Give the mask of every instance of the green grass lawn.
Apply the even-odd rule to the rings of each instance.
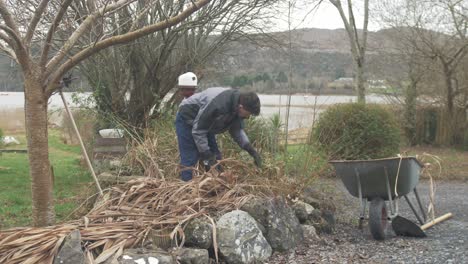
[[[81,151],[79,146],[72,146],[63,144],[60,139],[60,132],[56,130],[49,130],[49,142],[50,160],[54,170],[55,179],[54,186],[55,208],[58,222],[62,221],[79,206],[80,194],[85,193],[89,187],[89,183],[92,179],[86,169],[80,165],[80,161]],[[4,229],[9,227],[24,226],[30,225],[32,221],[31,190],[27,154],[23,153],[3,153],[0,157],[0,228]],[[13,135],[21,141],[21,145],[11,146],[8,148],[21,149],[26,149],[26,141],[24,135]]]

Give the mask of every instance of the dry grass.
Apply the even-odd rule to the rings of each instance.
[[[441,180],[455,180],[468,181],[468,151],[459,150],[451,148],[424,146],[418,146],[405,149],[404,152],[409,155],[417,155],[420,160],[425,163],[431,163],[431,166],[427,169],[434,179]]]
[[[307,143],[311,128],[305,127],[301,128],[299,128],[289,131],[288,132],[288,144],[291,145],[299,144],[303,144]],[[284,140],[282,140],[281,139],[280,144],[284,144]]]
[[[93,141],[95,133],[94,127],[96,122],[96,114],[89,110],[76,108],[71,110],[76,124],[83,141],[90,145]],[[56,111],[52,116],[53,116],[55,120],[61,120],[60,122],[62,130],[62,140],[67,144],[74,145],[78,145],[79,141],[75,131],[73,127],[72,122],[70,118],[62,108],[60,111]]]
[[[4,132],[5,133],[17,133],[25,131],[25,119],[24,110],[19,108],[14,108],[10,109],[9,108],[5,109],[0,109],[0,127]]]

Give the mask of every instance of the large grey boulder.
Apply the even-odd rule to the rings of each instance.
[[[129,249],[125,250],[121,256],[118,261],[119,264],[156,264],[154,263],[161,264],[176,264],[176,262],[172,256],[167,252],[163,250],[155,249],[135,248],[137,249]]]
[[[171,252],[176,258],[179,263],[182,264],[209,264],[209,255],[208,250],[204,249],[188,248],[178,248]]]
[[[66,237],[57,255],[54,260],[53,264],[85,264],[85,255],[82,249],[81,244],[81,235],[79,230],[74,230]]]
[[[184,231],[186,240],[185,245],[192,247],[205,249],[209,249],[212,245],[213,237],[212,232],[213,234],[213,229],[212,225],[202,219],[198,218],[189,222]]]
[[[217,232],[217,238],[218,248],[221,256],[225,259],[227,263],[232,264],[263,263],[272,255],[272,249],[263,235],[254,219],[246,212],[239,210],[235,210],[224,215],[218,220],[216,228]]]
[[[303,231],[297,218],[293,210],[286,202],[283,198],[279,198],[275,199],[254,199],[246,203],[241,209],[247,212],[265,228],[266,232],[266,239],[274,250],[281,251],[286,251],[295,247],[303,240]]]

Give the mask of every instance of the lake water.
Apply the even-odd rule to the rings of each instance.
[[[289,130],[305,127],[311,127],[315,118],[315,121],[322,110],[333,104],[341,103],[356,102],[356,96],[334,95],[322,95],[318,96],[307,94],[291,95],[291,105],[289,119]],[[286,118],[288,95],[265,95],[261,94],[259,95],[262,106],[261,111],[261,117],[268,118],[278,113],[285,124]],[[0,92],[0,110],[0,114],[4,114],[9,110],[16,110],[24,108],[24,94],[21,92]],[[49,106],[50,110],[62,108],[63,104],[59,95],[55,93],[49,100]],[[385,104],[386,100],[383,96],[375,95],[370,95],[366,97],[367,102],[374,103]],[[77,107],[73,102],[72,97],[73,93],[64,93],[69,104],[73,107]],[[85,97],[89,96],[88,92],[78,96]]]

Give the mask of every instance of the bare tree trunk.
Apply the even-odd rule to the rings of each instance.
[[[448,127],[446,129],[446,136],[441,144],[445,145],[451,145],[455,142],[456,128],[456,124],[457,116],[454,111],[454,106],[453,99],[454,101],[453,87],[451,75],[449,65],[442,61],[443,65],[442,65],[444,75],[444,79],[446,88],[446,106],[447,116],[446,114]]]
[[[30,169],[33,210],[33,222],[34,226],[43,226],[52,225],[55,221],[52,180],[50,170],[50,163],[48,154],[47,107],[47,98],[41,85],[41,72],[36,69],[25,75],[25,114],[26,130],[28,145],[29,163]]]
[[[404,111],[405,119],[404,130],[410,145],[413,146],[417,144],[416,135],[416,105],[417,93],[416,86],[417,86],[416,82],[413,78],[409,85],[405,89],[405,113]]]
[[[444,72],[444,76],[446,88],[447,109],[447,110],[450,115],[453,115],[453,101],[454,97],[453,92],[453,88],[451,76],[447,65],[443,65]]]
[[[363,62],[364,58],[361,58],[357,60],[359,61],[356,65],[356,82],[357,92],[358,98],[357,98],[359,103],[364,103],[366,102],[365,97],[365,88],[364,69],[364,64]]]
[[[351,53],[353,57],[355,73],[355,86],[358,98],[358,103],[365,103],[365,82],[366,82],[364,74],[365,59],[365,55],[367,47],[367,43],[369,11],[369,0],[364,0],[364,18],[362,31],[362,35],[359,37],[359,31],[356,25],[354,14],[352,0],[347,0],[348,14],[345,14],[341,0],[329,0],[330,3],[336,7],[342,19],[350,44]]]

